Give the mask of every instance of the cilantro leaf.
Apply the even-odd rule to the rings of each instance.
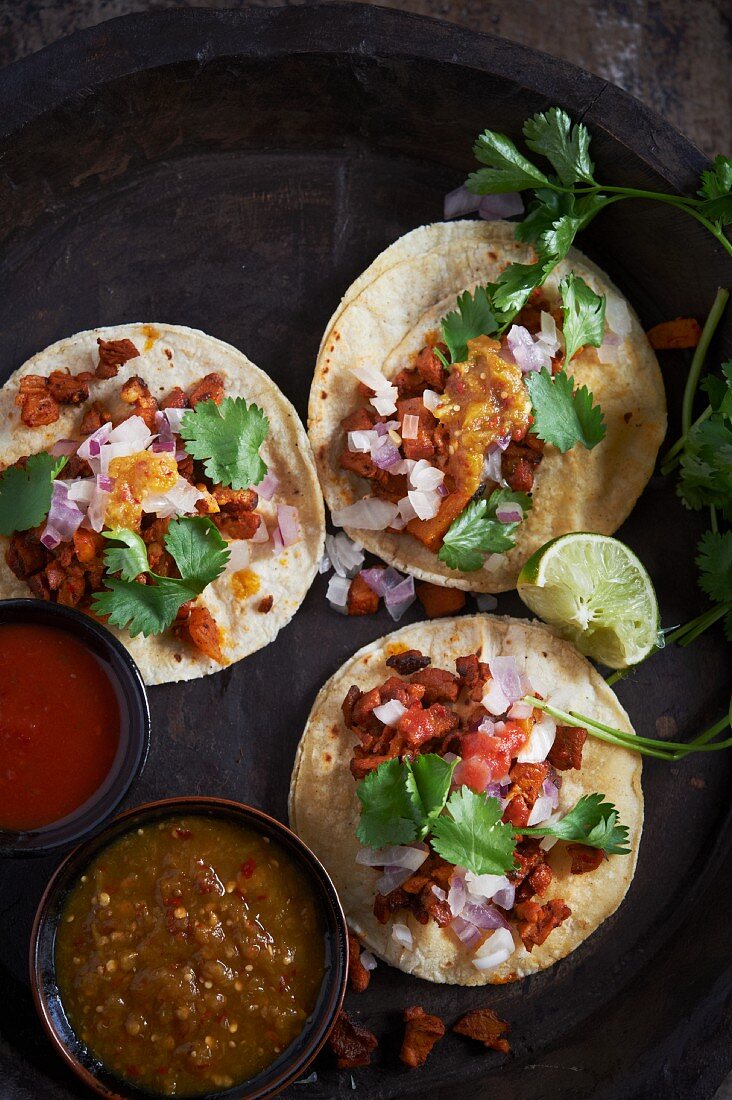
[[[188,410],[182,419],[180,430],[187,452],[193,457],[204,462],[205,474],[214,482],[237,489],[243,489],[260,482],[267,472],[267,467],[258,452],[269,431],[269,422],[262,409],[254,404],[248,405],[244,399],[227,397],[218,405],[212,400],[200,402],[194,410]]]
[[[533,433],[546,442],[555,445],[563,454],[578,443],[582,443],[587,449],[591,449],[603,439],[606,431],[601,408],[593,404],[593,397],[585,385],[575,392],[573,379],[563,370],[553,376],[544,368],[539,372],[530,372],[525,378],[532,402],[534,414]]]
[[[470,573],[482,567],[485,553],[504,553],[515,545],[514,533],[518,526],[518,522],[501,522],[496,517],[496,510],[501,504],[517,503],[524,513],[531,507],[531,499],[527,494],[505,489],[495,489],[489,498],[471,502],[453,522],[445,535],[437,557],[451,568]]]
[[[707,200],[697,209],[706,217],[722,226],[732,224],[732,158],[719,155],[715,159],[711,169],[703,172],[701,176],[702,185],[698,193],[703,198]]]
[[[569,186],[581,181],[594,184],[594,165],[589,154],[590,137],[586,127],[580,123],[573,125],[566,112],[555,107],[543,113],[538,113],[526,121],[523,130],[527,145],[531,150],[544,156],[549,160],[563,184]]]
[[[477,194],[505,193],[547,186],[551,183],[546,175],[519,152],[515,145],[507,136],[486,129],[478,138],[473,148],[477,160],[488,167],[480,169],[469,176],[467,183],[468,189]]]
[[[606,301],[605,297],[598,296],[586,283],[583,279],[571,272],[558,284],[563,304],[563,333],[565,341],[565,363],[569,363],[579,348],[584,345],[599,347],[603,342]]]
[[[67,457],[55,459],[45,451],[28,457],[24,467],[10,466],[0,476],[0,535],[11,536],[14,532],[28,530],[40,524],[46,517],[50,507],[54,481],[68,461]]]
[[[378,848],[409,843],[417,838],[424,823],[420,820],[415,820],[415,807],[406,782],[406,766],[396,757],[381,764],[358,784],[356,790],[361,806],[361,815],[356,831],[357,838],[364,846]]]
[[[162,633],[171,626],[181,606],[199,594],[224,571],[229,555],[226,543],[211,520],[205,517],[183,517],[170,523],[164,540],[181,574],[180,578],[162,576],[148,572],[154,583],[144,584],[133,579],[141,570],[132,574],[141,560],[141,549],[133,532],[118,528],[109,536],[126,543],[127,548],[109,548],[104,555],[109,569],[108,555],[112,554],[112,567],[123,570],[124,579],[105,578],[106,589],[94,594],[93,611],[100,616],[107,616],[112,624],[128,631],[133,638],[140,633],[146,636]]]
[[[531,264],[512,263],[499,276],[495,283],[490,288],[494,307],[499,311],[501,327],[506,328],[513,318],[525,304],[534,289],[542,284],[545,277],[542,263],[538,261]]]
[[[448,798],[454,770],[460,758],[448,762],[435,754],[418,755],[413,761],[406,763],[407,771],[406,781],[418,818],[422,820],[421,837],[425,836],[433,820],[442,812]]]
[[[718,411],[712,414],[707,420],[692,427],[688,434],[680,463],[680,474],[677,490],[679,496],[687,507],[697,510],[707,505],[718,507],[726,519],[732,520],[732,419],[723,402]]]
[[[229,552],[227,543],[211,520],[202,517],[186,517],[170,523],[164,541],[191,593],[199,594],[222,573],[229,559]]]
[[[435,851],[450,863],[464,867],[476,874],[504,874],[513,868],[515,846],[514,827],[501,822],[502,810],[498,800],[463,787],[458,791],[454,791],[446,804],[450,816],[442,815],[433,820],[431,845]]]
[[[565,841],[579,843],[602,850],[609,854],[629,854],[631,850],[627,845],[628,837],[628,828],[618,823],[618,814],[614,805],[604,801],[604,794],[593,793],[582,797],[566,815],[552,825],[540,825],[533,827],[516,828],[515,832],[521,835],[536,836],[552,836]]]
[[[704,592],[715,602],[732,604],[732,531],[718,532],[707,531],[700,540],[698,546],[698,555],[695,560],[700,572],[699,583]]]
[[[109,531],[102,531],[103,536],[108,539],[123,543],[123,546],[114,546],[106,549],[104,555],[104,564],[110,573],[120,573],[123,580],[128,581],[134,581],[137,576],[149,570],[149,565],[146,545],[139,534],[128,529],[122,528],[115,528]]]
[[[94,594],[93,611],[97,616],[108,616],[111,624],[126,630],[133,638],[141,633],[146,637],[164,632],[173,623],[179,609],[192,595],[183,581],[173,578],[161,578],[156,585],[141,584],[137,582],[105,578],[106,589]]]
[[[457,298],[457,310],[447,314],[442,322],[443,339],[448,348],[451,363],[462,362],[467,358],[468,351],[467,344],[469,340],[481,335],[489,335],[497,331],[498,325],[486,287],[478,286],[473,295],[466,291]]]

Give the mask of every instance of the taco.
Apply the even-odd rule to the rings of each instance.
[[[129,649],[148,684],[190,679],[219,670],[268,644],[299,608],[320,562],[324,538],[323,504],[306,435],[293,407],[269,377],[236,348],[199,331],[175,325],[133,323],[81,332],[40,352],[12,374],[0,394],[0,598],[32,597],[55,601],[93,614],[109,625]]]
[[[395,241],[353,284],[328,324],[319,353],[309,404],[309,433],[324,494],[336,524],[385,561],[424,580],[468,590],[498,592],[514,587],[522,563],[547,540],[574,529],[612,534],[626,518],[651,475],[666,423],[665,395],[657,361],[636,316],[608,277],[573,249],[502,334],[480,290],[512,262],[531,262],[532,248],[516,241],[512,224],[463,221],[424,226]],[[579,348],[565,371],[561,283],[571,277],[577,292],[605,297],[605,316],[599,320],[601,346]],[[483,314],[485,326],[456,349],[466,318],[474,328]],[[445,345],[451,316],[452,346]]]
[[[320,858],[335,881],[350,927],[369,950],[400,969],[431,981],[469,985],[509,982],[543,969],[572,952],[618,908],[633,878],[643,821],[641,756],[587,737],[584,728],[559,726],[539,708],[521,700],[528,694],[564,710],[579,712],[633,733],[627,715],[605,682],[584,658],[542,624],[509,618],[476,615],[408,626],[360,650],[326,684],[317,697],[297,752],[290,792],[290,819],[293,828]]]

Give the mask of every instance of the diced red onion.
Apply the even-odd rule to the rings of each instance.
[[[523,517],[523,510],[518,504],[510,503],[505,503],[498,506],[496,510],[496,517],[500,523],[517,523],[522,521]]]
[[[524,205],[520,194],[516,192],[508,192],[481,196],[478,208],[479,215],[482,219],[489,220],[503,219],[522,214],[524,210]]]
[[[330,571],[332,566],[328,554],[324,553],[319,564],[318,573],[322,575]],[[259,532],[263,525],[263,521],[258,529]]]
[[[417,514],[408,496],[401,499],[398,504],[399,517],[404,525],[413,519],[417,518]]]
[[[537,338],[537,342],[546,350],[550,357],[555,356],[560,349],[560,342],[556,323],[552,315],[546,311],[542,311],[540,317],[540,332]]]
[[[403,439],[412,440],[417,439],[419,433],[420,419],[418,415],[408,414],[403,417],[401,428],[401,434]]]
[[[448,494],[449,496],[449,491],[447,487],[443,482],[437,486],[436,491],[440,497],[444,499]]]
[[[364,556],[362,544],[352,541],[345,532],[341,532],[336,535],[326,535],[325,541],[327,554],[334,569],[339,576],[351,578],[358,572],[364,561]]]
[[[365,970],[372,971],[376,969],[377,965],[377,961],[374,955],[370,952],[364,949],[360,954],[359,959],[361,964]]]
[[[361,570],[361,576],[367,584],[375,593],[381,597],[385,596],[387,591],[394,588],[400,584],[404,578],[400,573],[391,567],[386,568],[378,567],[365,570]]]
[[[50,452],[53,457],[69,456],[76,453],[79,446],[79,440],[63,439],[59,439],[52,447]]]
[[[540,721],[533,726],[529,739],[519,752],[516,760],[521,763],[539,763],[545,760],[554,742],[556,735],[556,722],[548,715],[544,715]]]
[[[443,754],[442,758],[446,763],[451,763],[460,759],[460,758],[457,754],[450,752]]]
[[[458,916],[453,919],[448,926],[451,930],[465,947],[471,950],[479,944],[482,937],[479,929],[469,922]]]
[[[477,728],[480,731],[492,736],[495,731],[495,724],[494,720],[489,718],[487,716],[482,718]]]
[[[551,799],[542,795],[535,801],[530,813],[527,824],[529,826],[534,826],[546,820],[551,814],[554,808]]]
[[[626,301],[615,294],[607,293],[606,298],[606,308],[605,317],[607,325],[611,331],[621,337],[629,335],[632,329],[632,319]]]
[[[176,442],[172,439],[168,441],[157,441],[152,444],[151,450],[155,453],[176,453]]]
[[[374,430],[356,430],[348,432],[347,437],[349,451],[361,453],[370,453],[375,440],[381,437],[383,433],[379,433]]]
[[[97,479],[93,477],[86,477],[67,482],[68,499],[74,501],[80,505],[87,505],[91,500],[97,485]]]
[[[103,529],[107,505],[109,501],[110,493],[100,488],[96,485],[87,509],[86,516],[90,528],[98,532]]]
[[[395,420],[391,420],[386,422],[377,422],[374,427],[374,430],[379,437],[387,435],[390,430],[394,430],[399,428],[399,421]]]
[[[516,362],[524,373],[539,371],[543,368],[551,369],[551,356],[543,345],[535,341],[527,329],[523,326],[512,325],[507,334],[507,344]]]
[[[547,777],[543,782],[541,796],[549,802],[551,811],[557,810],[559,803],[559,787],[552,781],[551,777]]]
[[[492,715],[497,716],[505,714],[511,702],[505,695],[496,679],[491,679],[486,686],[482,699],[482,704]]]
[[[508,712],[508,718],[515,720],[525,720],[531,717],[533,713],[532,705],[519,701],[512,704]]]
[[[488,663],[491,674],[510,704],[517,701],[524,695],[515,656],[497,656],[489,659]]]
[[[367,847],[361,848],[356,856],[356,863],[367,866],[378,867],[407,867],[413,871],[417,870],[427,858],[429,850],[426,844],[413,845],[396,845],[378,849]]]
[[[478,211],[481,200],[481,196],[473,194],[464,184],[445,195],[443,210],[444,219],[447,220]]]
[[[430,389],[424,389],[422,396],[422,402],[429,411],[434,412],[442,400],[442,395]]]
[[[414,580],[413,576],[408,576],[396,586],[387,590],[384,598],[387,611],[395,622],[400,620],[403,615],[415,600]]]
[[[383,530],[390,526],[392,521],[399,512],[395,504],[375,497],[365,497],[355,503],[332,511],[332,519],[335,526],[351,526],[358,529],[371,530]]]
[[[179,433],[183,417],[191,410],[184,408],[167,408],[161,411],[167,422],[172,433]],[[156,422],[157,425],[157,417]]]
[[[475,968],[481,971],[491,970],[504,962],[513,954],[515,947],[511,931],[507,928],[499,928],[490,935],[475,954],[472,961]]]
[[[273,552],[278,553],[284,549],[284,544],[282,534],[278,525],[273,529],[272,534]]]
[[[277,512],[278,524],[284,546],[288,547],[300,541],[302,536],[299,518],[299,512],[297,507],[288,505],[281,504],[277,506]]]
[[[81,459],[87,460],[91,457],[98,457],[100,452],[101,446],[107,443],[112,431],[112,423],[105,423],[77,447],[77,453]]]
[[[446,892],[441,888],[434,884],[431,887],[432,894],[436,897],[441,901],[446,901],[448,896]]]
[[[168,419],[163,412],[159,411],[155,413],[155,426],[157,430],[159,442],[174,442],[174,434],[172,430]]]
[[[462,915],[463,919],[469,922],[482,931],[500,928],[510,928],[506,919],[494,906],[483,905],[468,901],[464,907]]]
[[[61,540],[60,534],[47,525],[40,539],[41,544],[48,550],[53,550],[60,544]]]
[[[426,492],[434,490],[444,482],[444,472],[431,465],[426,460],[422,459],[416,462],[409,473],[409,483],[414,489],[421,490]]]
[[[392,927],[391,935],[393,940],[410,951],[413,947],[413,939],[412,932],[406,924],[399,922],[395,922]]]
[[[256,486],[256,490],[260,498],[266,501],[270,501],[273,497],[279,486],[279,480],[274,473],[269,470],[260,483]]]
[[[476,594],[476,601],[478,608],[481,612],[487,612],[495,610],[498,605],[498,600],[494,595],[479,593],[481,594]]]
[[[479,874],[466,870],[465,875],[466,887],[473,901],[484,902],[491,898],[496,891],[505,887],[508,883],[508,879],[503,875],[487,874]]]
[[[381,371],[381,370],[368,363],[351,368],[351,373],[365,386],[376,394],[384,394],[394,387]]]
[[[388,470],[395,466],[395,464],[401,461],[401,456],[397,447],[389,436],[385,436],[371,453],[372,460],[377,467],[382,470]]]
[[[552,849],[558,841],[558,837],[546,836],[541,839],[538,846],[544,851],[548,851]],[[542,823],[545,826],[553,826],[566,815],[561,811],[556,811]]]
[[[408,499],[417,516],[423,520],[433,519],[438,513],[441,503],[441,499],[440,494],[435,491],[408,490]]]
[[[466,886],[464,878],[455,871],[450,879],[447,902],[453,917],[457,917],[461,914],[468,899]]]
[[[396,404],[398,397],[398,389],[392,385],[388,394],[382,394],[370,399],[370,402],[380,416],[387,416],[396,412],[397,408]]]
[[[501,467],[502,457],[500,450],[495,449],[485,455],[482,473],[482,479],[500,484],[502,479],[502,471]]]
[[[69,541],[81,523],[84,513],[73,500],[69,500],[67,483],[56,479],[53,483],[52,497],[47,519],[46,531],[50,532],[53,537],[57,537],[61,541]]]
[[[373,715],[387,726],[395,727],[398,723],[402,715],[406,713],[407,709],[403,704],[396,699],[392,699],[381,705],[373,709]]]
[[[561,789],[563,780],[561,775],[552,767],[550,766],[549,774],[546,781],[554,785],[558,791]]]
[[[269,541],[269,533],[264,518],[259,515],[259,524],[255,532],[250,541],[253,543],[265,543]],[[328,568],[330,568],[330,561],[328,561]]]
[[[333,609],[338,611],[343,614],[347,614],[347,602],[348,592],[350,588],[350,581],[336,574],[334,574],[329,581],[326,593],[326,598]],[[273,542],[275,542],[275,549],[278,549],[276,545],[275,536],[279,535],[278,527],[273,534]],[[282,549],[281,536],[279,549]]]
[[[229,541],[227,545],[229,552],[229,558],[225,568],[225,573],[232,573],[247,567],[249,563],[251,554],[249,540],[238,539]]]
[[[203,499],[204,494],[183,477],[178,476],[176,482],[167,492],[160,494],[149,494],[144,497],[142,503],[143,511],[149,513],[153,512],[160,518],[168,518],[173,516],[193,513],[199,500]]]
[[[99,489],[106,492],[111,492],[114,487],[115,479],[108,476],[98,475],[96,479],[96,483]]]
[[[125,454],[133,454],[147,448],[152,440],[152,436],[144,419],[138,415],[133,415],[122,422],[110,431],[106,442],[115,445],[125,445]]]
[[[514,883],[509,883],[505,887],[495,892],[492,899],[493,903],[498,906],[507,911],[513,907],[515,900],[515,893],[516,889]]]
[[[501,786],[498,782],[492,781],[485,786],[483,794],[484,792],[487,797],[495,798],[499,803],[503,811],[507,805],[507,801],[503,796],[503,791]]]

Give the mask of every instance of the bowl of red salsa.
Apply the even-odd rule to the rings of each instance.
[[[303,842],[282,823],[253,807],[218,798],[190,797],[162,800],[125,812],[103,831],[75,849],[56,871],[39,906],[31,938],[30,967],[34,999],[43,1024],[57,1051],[86,1085],[109,1100],[166,1096],[258,1100],[272,1096],[301,1077],[330,1034],[342,1004],[348,973],[348,935],[344,914],[329,875]]]
[[[92,618],[58,604],[36,600],[16,599],[0,602],[0,856],[39,855],[75,841],[99,828],[115,811],[144,765],[150,738],[150,717],[144,682],[130,654],[111,632]]]

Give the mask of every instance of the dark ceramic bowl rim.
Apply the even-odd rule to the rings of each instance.
[[[59,821],[37,829],[23,830],[0,829],[0,856],[33,856],[46,854],[64,845],[75,843],[100,829],[117,809],[143,768],[149,750],[151,722],[145,684],[136,663],[124,645],[100,623],[78,611],[50,601],[17,598],[0,601],[0,626],[15,623],[40,623],[66,631],[87,645],[94,652],[102,651],[106,670],[117,686],[125,701],[127,713],[127,738],[123,749],[116,758],[102,786],[76,811]]]
[[[69,853],[53,874],[44,892],[35,915],[30,940],[29,963],[31,988],[36,1009],[46,1033],[57,1051],[84,1084],[108,1100],[155,1100],[159,1095],[134,1086],[101,1067],[95,1073],[72,1052],[55,1026],[49,1004],[62,1013],[62,1003],[55,977],[54,945],[59,916],[67,893],[90,860],[116,838],[143,822],[189,812],[244,821],[266,835],[273,835],[305,870],[321,905],[331,948],[330,965],[327,959],[318,1005],[300,1034],[279,1058],[254,1078],[227,1089],[198,1094],[191,1100],[264,1100],[277,1094],[301,1076],[323,1047],[335,1023],[343,1002],[348,978],[348,933],[346,921],[336,889],[326,870],[311,850],[290,828],[260,809],[231,800],[212,796],[182,796],[151,801],[132,808],[119,815],[102,831],[82,842]],[[303,1036],[308,1036],[304,1048],[300,1049]],[[101,1080],[97,1073],[103,1073],[108,1080]]]

